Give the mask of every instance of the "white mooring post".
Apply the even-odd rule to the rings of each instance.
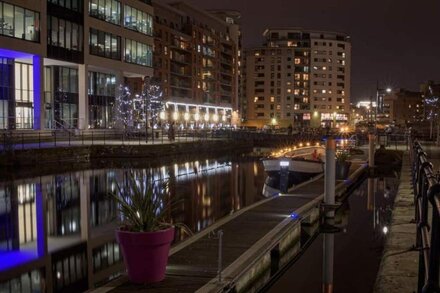
[[[328,205],[335,205],[335,174],[336,168],[335,164],[336,164],[335,160],[336,156],[336,146],[335,141],[333,137],[328,137],[326,143],[326,151],[325,174],[325,186],[324,199],[324,203]],[[334,210],[329,208],[326,213],[326,217],[330,218],[334,218]]]
[[[323,253],[323,287],[322,293],[333,293],[333,284],[334,262],[334,239],[335,235],[332,233],[323,233],[323,242],[324,246]]]
[[[375,135],[371,133],[368,135],[369,141],[369,166],[370,168],[374,167],[375,163],[374,161],[375,147]]]

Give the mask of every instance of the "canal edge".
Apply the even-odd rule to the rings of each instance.
[[[417,284],[418,252],[414,248],[416,237],[416,225],[414,222],[414,197],[413,188],[411,180],[411,166],[408,151],[403,154],[400,182],[398,189],[392,214],[392,220],[389,229],[389,234],[386,240],[381,262],[375,284],[374,293],[411,292],[416,292]]]

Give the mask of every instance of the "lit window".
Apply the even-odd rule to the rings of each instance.
[[[127,39],[125,39],[125,61],[129,63],[140,64],[138,65],[148,66],[152,67],[152,52],[153,54],[152,48],[150,45],[141,43],[133,40]]]
[[[301,63],[301,59],[299,58],[295,58],[294,61],[295,64],[300,64]]]
[[[125,27],[139,32],[148,35],[153,35],[153,17],[149,14],[145,12],[136,9],[125,4],[124,9],[124,25]]]
[[[89,12],[90,16],[92,16],[106,21],[112,23],[116,24],[120,24],[120,12],[121,8],[120,6],[120,2],[116,0],[110,0],[104,1],[92,0],[90,1]],[[71,2],[69,1],[59,1],[62,2]]]
[[[275,101],[275,97],[273,96],[270,97],[270,102],[274,103],[273,102]]]

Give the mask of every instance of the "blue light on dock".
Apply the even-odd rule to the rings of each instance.
[[[300,217],[296,212],[295,214],[294,212],[290,214],[290,218],[294,220],[296,220],[300,218]]]

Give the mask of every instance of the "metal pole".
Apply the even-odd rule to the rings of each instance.
[[[218,241],[219,241],[218,256],[218,282],[221,283],[222,281],[222,246],[223,230],[219,230],[217,233]]]
[[[332,293],[333,291],[334,256],[334,234],[328,233],[324,233],[323,238],[324,249],[323,254],[324,254],[323,261],[323,293]]]
[[[369,140],[369,166],[370,168],[374,167],[375,163],[374,161],[375,145],[375,135],[372,133],[371,132],[368,136]]]
[[[335,141],[333,137],[329,136],[326,142],[326,151],[325,174],[325,184],[324,203],[330,205],[335,205],[335,175],[336,163],[335,159],[336,155],[336,145]],[[326,217],[333,218],[335,213],[333,209],[329,209],[326,213]]]

